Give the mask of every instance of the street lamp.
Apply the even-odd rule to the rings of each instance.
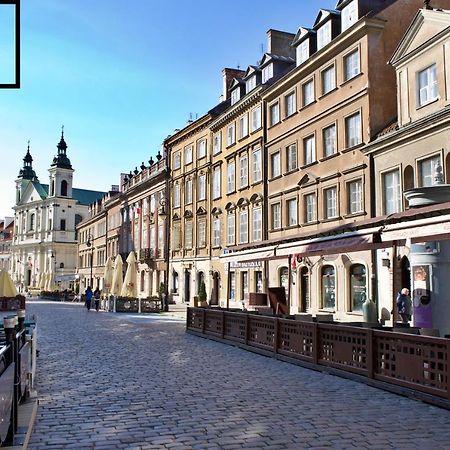
[[[169,219],[167,189],[165,189],[164,194],[161,195],[159,202],[160,206],[159,215],[165,221],[164,242],[164,255],[163,255],[165,263],[164,278],[164,291],[161,308],[164,311],[169,311],[168,300],[168,281],[169,259],[169,234],[170,230],[169,225]]]
[[[90,280],[89,285],[92,289],[93,287],[93,254],[94,250],[93,241],[94,237],[90,234],[87,235],[87,239],[86,246],[91,249],[89,257],[90,256],[89,260],[90,264],[89,263],[90,269]]]
[[[50,255],[53,262],[53,268],[54,286],[53,284],[52,289],[53,291],[56,285],[56,251],[52,250]]]

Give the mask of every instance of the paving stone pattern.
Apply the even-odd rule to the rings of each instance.
[[[450,449],[450,412],[341,378],[312,371],[226,345],[187,334],[183,323],[172,320],[130,319],[126,316],[85,310],[80,304],[57,303],[30,301],[27,307],[28,312],[36,314],[39,328],[39,349],[37,384],[40,405],[29,449],[127,449],[131,450],[160,449],[349,449]]]

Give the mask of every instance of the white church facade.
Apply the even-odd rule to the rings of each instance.
[[[57,290],[71,289],[76,279],[77,253],[77,240],[76,225],[88,217],[88,206],[103,196],[104,192],[73,188],[73,178],[74,170],[66,153],[67,147],[63,132],[57,147],[58,151],[49,169],[49,184],[41,184],[32,166],[33,159],[28,147],[23,166],[16,181],[16,199],[14,209],[15,224],[11,249],[11,275],[20,292],[28,291]]]

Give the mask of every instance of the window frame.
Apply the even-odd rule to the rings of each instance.
[[[343,79],[344,83],[352,79],[361,74],[361,54],[359,46],[354,48],[347,53],[343,56]],[[354,58],[355,54],[357,57],[357,64],[354,64]],[[352,62],[351,66],[347,63]]]
[[[433,102],[439,98],[438,81],[437,67],[436,63],[434,63],[423,69],[416,72],[416,76],[417,106],[419,108]],[[421,81],[421,77],[422,73],[427,75],[427,84],[422,86]],[[426,99],[422,99],[422,92],[426,93]],[[432,76],[430,81],[430,75]]]
[[[309,135],[304,137],[303,140],[303,154],[304,166],[306,166],[314,163],[317,161],[317,157],[316,144],[315,134],[311,134]],[[312,149],[309,149],[307,143],[311,142],[312,143],[311,148]],[[311,156],[311,159],[308,157]]]
[[[315,102],[315,87],[314,78],[310,78],[310,79],[303,83],[302,86],[302,107],[304,108],[311,104]]]
[[[285,119],[295,114],[297,109],[296,102],[296,93],[295,89],[284,96],[285,112],[284,110],[285,115]]]
[[[271,169],[271,179],[273,179],[277,178],[281,176],[281,153],[278,149],[278,151],[274,152],[270,155]],[[277,161],[277,163],[275,166],[274,161],[275,163],[275,157]],[[275,173],[274,167],[275,168],[276,167],[277,168],[277,172]]]
[[[232,159],[228,161],[227,166],[227,195],[236,191],[236,164],[234,159]]]
[[[280,108],[279,101],[277,101],[269,105],[269,125],[270,127],[274,126],[280,122]]]
[[[333,63],[329,65],[326,68],[321,71],[321,80],[322,90],[321,95],[324,96],[329,93],[336,89],[336,65]],[[331,84],[327,88],[327,82],[328,78],[326,78],[326,75],[331,72],[332,74],[329,80]]]
[[[282,220],[281,213],[282,215],[281,202],[279,201],[277,202],[271,203],[270,207],[271,217],[271,230],[280,230],[282,227]]]
[[[239,211],[239,244],[249,243],[248,242],[248,227],[249,223],[248,222],[248,208],[244,208]],[[245,217],[245,220],[242,219]]]
[[[345,130],[345,141],[346,149],[350,149],[359,145],[363,144],[362,125],[362,117],[361,110],[360,110],[348,115],[344,118]],[[354,127],[358,134],[357,136],[353,137],[351,135],[350,121],[357,116],[358,118],[358,128]],[[358,141],[354,143],[353,140]]]

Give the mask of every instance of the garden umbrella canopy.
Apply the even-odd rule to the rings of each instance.
[[[137,279],[137,262],[135,252],[131,251],[127,258],[127,269],[121,292],[121,296],[125,297],[129,297],[136,298],[137,296],[137,285],[136,287]]]
[[[14,297],[17,295],[17,291],[11,278],[9,274],[6,270],[1,270],[0,273],[0,297]]]
[[[113,261],[111,257],[108,257],[105,265],[104,278],[104,293],[109,294],[111,291],[113,278],[113,274],[114,270]]]
[[[120,255],[117,255],[115,258],[113,276],[111,289],[110,293],[114,295],[120,295],[123,283],[123,275],[122,271],[123,263],[122,259]]]

